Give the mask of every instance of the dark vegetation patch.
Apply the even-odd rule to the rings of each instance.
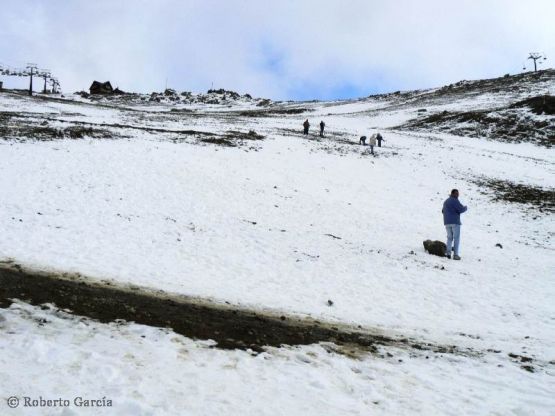
[[[324,342],[332,342],[338,345],[357,346],[369,352],[377,352],[377,346],[392,346],[437,352],[470,355],[479,354],[470,349],[461,349],[451,345],[439,345],[398,336],[388,336],[375,330],[323,322],[311,319],[247,309],[228,304],[220,304],[201,299],[165,293],[131,285],[121,286],[113,282],[93,280],[77,274],[29,271],[12,262],[3,262],[0,266],[0,305],[5,306],[13,299],[18,299],[37,305],[48,303],[73,313],[106,322],[112,322],[121,319],[147,325],[169,328],[190,338],[215,340],[220,348],[235,349],[250,349],[263,352],[265,346],[302,345]]]
[[[538,90],[537,86],[545,85],[548,88],[555,80],[555,70],[551,69],[534,72],[531,72],[505,76],[491,79],[479,80],[464,80],[439,88],[428,90],[405,91],[403,92],[397,91],[393,93],[374,95],[367,97],[374,101],[387,101],[389,104],[389,108],[408,108],[421,107],[428,105],[447,104],[466,97],[476,97],[485,94],[489,94],[494,95],[499,94],[505,98],[509,94],[522,97],[534,90]]]
[[[179,142],[186,140],[192,143],[207,143],[230,147],[236,147],[263,140],[264,136],[252,130],[246,131],[230,130],[222,134],[188,129],[178,130],[119,123],[94,123],[60,119],[55,118],[59,114],[47,114],[0,112],[0,139],[16,140],[20,141],[29,140],[45,140],[95,138],[124,138],[133,136],[132,130],[137,130],[156,135],[164,134],[167,139]],[[65,127],[52,126],[51,123],[61,124]]]
[[[233,147],[237,147],[237,144],[230,140],[225,138],[219,137],[207,137],[209,138],[205,138],[201,139],[201,142],[220,145],[222,146]]]
[[[542,70],[544,71],[530,72],[488,79],[478,80],[463,80],[443,87],[437,90],[437,94],[447,95],[465,93],[481,93],[491,92],[495,93],[504,90],[510,90],[514,92],[523,92],[529,90],[529,84],[552,80],[555,79],[555,70]]]
[[[229,147],[235,147],[243,145],[248,141],[258,141],[262,140],[266,137],[257,133],[253,130],[249,130],[248,132],[244,132],[232,130],[230,130],[222,135],[214,135],[211,137],[204,138],[199,141],[206,143],[216,144]]]
[[[483,194],[490,195],[495,201],[504,201],[526,205],[529,208],[537,210],[543,213],[555,213],[555,188],[546,189],[524,184],[518,184],[510,181],[483,177],[480,177],[472,181],[480,187]]]
[[[249,130],[247,133],[239,131],[229,130],[230,131],[226,132],[226,136],[241,140],[262,140],[266,137],[257,133],[253,130]]]
[[[31,140],[47,141],[61,139],[103,138],[112,138],[119,137],[117,134],[104,128],[99,128],[90,126],[74,125],[66,127],[56,127],[49,125],[47,120],[34,119],[30,117],[23,117],[23,119],[16,114],[0,113],[0,138],[20,141]]]
[[[313,109],[303,108],[273,108],[275,109],[253,110],[248,110],[239,112],[238,116],[247,117],[269,117],[281,115],[294,115],[314,111]]]
[[[406,129],[429,131],[439,131],[466,137],[483,137],[508,142],[529,142],[549,148],[555,144],[555,118],[541,119],[536,118],[528,111],[537,112],[551,111],[549,101],[544,105],[542,101],[544,97],[536,97],[520,102],[507,108],[490,111],[449,112],[445,111],[428,116],[411,120],[400,127]],[[530,107],[531,110],[518,110],[522,107]]]
[[[192,113],[195,111],[191,109],[181,108],[173,108],[169,110],[171,111],[169,112],[176,113]]]
[[[541,115],[543,114],[548,115],[555,115],[555,96],[545,95],[530,98],[516,103],[511,106],[511,108],[529,107],[534,114]]]
[[[441,97],[445,96],[447,97],[464,94],[468,95],[490,93],[497,93],[503,91],[510,91],[516,93],[526,92],[530,90],[530,84],[536,84],[542,82],[547,82],[555,80],[555,70],[543,70],[541,71],[524,73],[488,79],[478,80],[464,80],[451,84],[445,86],[434,91],[430,96]]]
[[[191,136],[196,137],[214,136],[214,133],[188,129],[178,130],[134,125],[118,123],[95,123],[71,120],[57,119],[55,114],[16,113],[0,112],[0,136],[4,138],[49,140],[65,138],[73,138],[75,139],[87,137],[96,138],[121,138],[130,137],[129,132],[123,133],[127,130],[137,130],[155,134],[162,133],[174,136],[178,138]],[[55,122],[68,125],[68,127],[54,127],[49,124]]]

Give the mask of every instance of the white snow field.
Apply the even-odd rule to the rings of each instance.
[[[191,112],[144,106],[32,98],[0,93],[0,112],[59,129],[79,124],[101,128],[123,137],[40,140],[6,137],[0,140],[0,261],[12,260],[35,269],[78,272],[95,279],[142,286],[255,308],[352,324],[431,342],[473,348],[480,358],[391,350],[393,357],[379,358],[369,355],[357,360],[326,351],[324,346],[272,349],[255,356],[243,351],[222,351],[163,330],[133,325],[104,325],[17,303],[0,312],[0,390],[5,397],[31,392],[45,396],[78,393],[114,397],[119,414],[270,414],[499,414],[532,415],[555,414],[555,259],[552,238],[555,231],[552,211],[494,199],[495,193],[476,184],[479,178],[494,178],[552,191],[555,185],[555,151],[550,147],[393,128],[419,116],[416,111],[424,106],[431,113],[456,109],[492,109],[541,92],[555,94],[555,84],[552,77],[521,89],[420,101],[385,96],[349,102],[275,104],[277,109],[306,108],[306,113],[250,116],[226,107],[195,105]],[[458,188],[468,212],[462,215],[461,262],[433,256],[423,251],[423,239],[444,240],[441,206],[452,188]],[[229,147],[172,132],[188,130],[223,135],[230,130],[263,134],[266,138]],[[373,158],[357,138],[380,130],[386,141]],[[507,354],[533,358],[533,373]],[[96,414],[68,408],[51,410],[53,415]],[[307,117],[312,125],[309,137],[302,136],[302,123]],[[321,119],[326,122],[326,136],[319,139],[316,129]],[[37,327],[34,318],[44,315],[49,322]],[[20,413],[2,407],[1,414],[44,414]]]
[[[379,357],[364,354],[352,358],[336,353],[333,345],[271,348],[260,354],[240,350],[228,351],[215,348],[208,341],[194,341],[167,330],[132,324],[101,324],[51,309],[44,310],[21,303],[13,303],[10,309],[0,309],[0,371],[2,396],[20,398],[19,408],[11,409],[2,403],[2,415],[112,415],[125,416],[192,415],[405,415],[414,414],[437,415],[550,415],[553,410],[553,371],[526,372],[500,354],[491,354],[481,357],[469,357],[401,350],[393,348],[381,349]],[[62,406],[46,408],[24,406],[26,397],[31,403],[42,400],[69,400]],[[82,407],[83,400],[99,400],[105,407]]]

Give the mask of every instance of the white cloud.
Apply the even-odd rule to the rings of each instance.
[[[376,90],[385,91],[433,86],[462,79],[485,77],[519,72],[529,51],[538,50],[555,59],[554,49],[555,27],[549,20],[555,13],[555,3],[549,0],[514,1],[508,0],[435,0],[418,2],[409,0],[378,1],[348,0],[292,1],[231,0],[225,1],[178,0],[140,1],[54,1],[44,2],[30,1],[4,3],[0,23],[0,61],[16,66],[33,60],[51,69],[60,79],[66,92],[87,88],[93,79],[108,80],[124,89],[144,92],[163,89],[167,78],[169,86],[182,90],[205,90],[212,85],[273,98],[308,96],[319,97],[341,94],[348,88],[349,94],[366,95]]]

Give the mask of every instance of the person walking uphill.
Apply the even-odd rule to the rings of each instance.
[[[376,146],[376,139],[377,135],[376,134],[372,134],[374,135],[371,135],[369,140],[370,152],[373,156],[374,154],[374,146]]]
[[[459,195],[459,191],[457,189],[453,189],[448,199],[444,201],[442,211],[444,220],[444,224],[447,232],[446,257],[451,258],[451,250],[453,245],[454,256],[453,257],[454,260],[460,260],[459,252],[460,236],[460,230],[461,226],[460,215],[466,211],[467,211],[467,206],[463,206],[458,199]]]
[[[320,123],[320,137],[323,137],[324,136],[324,132],[325,124],[322,119],[322,121]]]
[[[304,130],[304,134],[307,135],[308,135],[309,131],[310,123],[309,124],[308,120],[307,118],[303,124]]]

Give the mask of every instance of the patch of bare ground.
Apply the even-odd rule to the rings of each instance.
[[[41,118],[36,118],[29,115],[23,115],[15,113],[0,112],[0,137],[4,140],[27,141],[27,140],[48,141],[60,139],[105,138],[115,138],[121,136],[107,129],[98,127],[78,125],[73,125],[66,127],[52,126],[48,120]]]
[[[527,142],[550,148],[555,144],[555,117],[552,117],[555,109],[555,97],[549,96],[539,96],[520,101],[510,106],[492,110],[457,112],[445,111],[428,116],[416,118],[404,124],[399,128],[421,131],[435,131],[444,132],[461,136],[492,139],[501,141],[518,143]]]
[[[542,213],[555,213],[555,189],[551,188],[541,188],[526,184],[521,184],[499,179],[483,177],[480,177],[473,180],[474,183],[480,187],[482,193],[490,196],[497,201],[504,201],[521,204],[530,209],[536,210]]]
[[[307,108],[264,108],[266,109],[247,110],[239,112],[238,115],[242,117],[268,117],[288,115],[296,115],[308,112],[315,111]]]
[[[257,141],[263,140],[266,137],[257,133],[253,130],[249,130],[248,132],[244,132],[232,130],[228,130],[228,131],[221,135],[214,135],[211,137],[204,138],[200,140],[201,142],[215,144],[230,147],[236,147],[244,145],[248,142]]]
[[[123,320],[159,327],[167,327],[190,338],[215,340],[219,348],[234,349],[250,349],[262,352],[266,346],[301,345],[325,342],[336,344],[338,352],[345,351],[350,353],[356,350],[375,353],[379,346],[391,346],[442,353],[460,354],[472,356],[480,354],[470,349],[461,349],[451,345],[440,345],[408,338],[398,335],[389,335],[381,331],[283,314],[245,308],[227,303],[217,303],[209,300],[189,297],[132,285],[121,285],[111,281],[96,280],[77,274],[49,272],[26,269],[13,262],[0,262],[0,306],[5,307],[15,298],[35,305],[54,304],[57,308],[104,322]]]
[[[188,141],[193,144],[198,143],[205,143],[231,147],[237,147],[265,139],[265,137],[253,130],[246,131],[231,130],[221,133],[194,130],[188,129],[182,130],[151,127],[133,124],[111,123],[95,123],[83,121],[58,119],[56,114],[23,113],[9,112],[0,112],[0,137],[4,140],[26,141],[31,140],[45,141],[61,139],[74,139],[89,138],[100,139],[111,138],[111,139],[132,137],[135,131],[140,131],[158,136],[161,132],[165,138],[177,142]]]

